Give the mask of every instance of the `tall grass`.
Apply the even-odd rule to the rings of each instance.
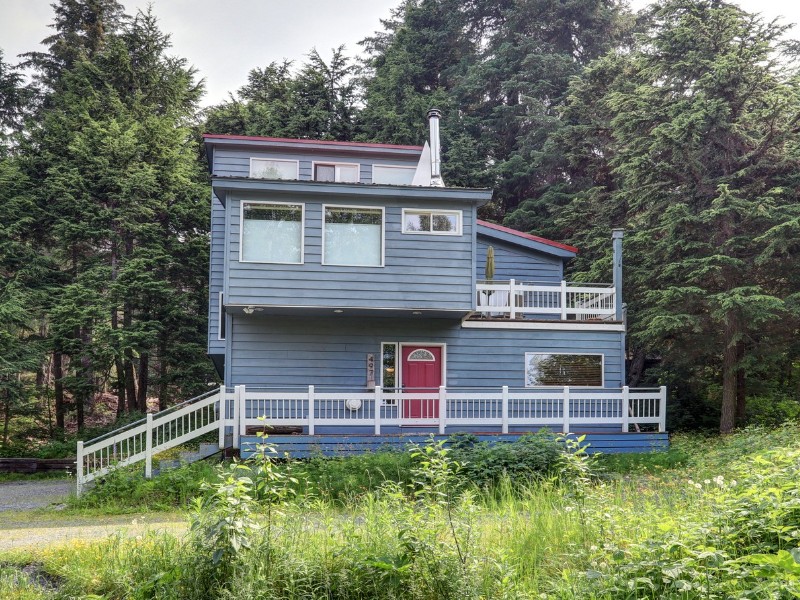
[[[19,565],[35,560],[61,585],[54,597],[201,599],[415,599],[478,598],[635,599],[792,598],[800,593],[800,428],[793,426],[770,431],[755,428],[724,439],[678,439],[677,449],[688,452],[677,468],[639,460],[632,474],[608,469],[603,477],[543,478],[521,482],[502,476],[490,487],[463,486],[453,457],[434,447],[422,449],[405,474],[406,483],[386,482],[342,500],[343,495],[301,494],[295,497],[280,490],[299,474],[266,476],[264,470],[283,468],[270,461],[250,470],[246,481],[212,483],[193,532],[183,538],[161,533],[130,539],[119,537],[97,544],[81,543],[6,560]],[[34,593],[26,583],[14,588],[8,565],[0,573],[0,590],[19,589],[20,595]],[[580,471],[586,464],[578,454],[572,456],[561,471]],[[236,523],[243,513],[253,526],[243,532]],[[223,561],[214,562],[214,550],[228,548]],[[269,515],[257,498],[272,497]],[[245,504],[247,513],[230,509]],[[227,527],[221,537],[212,535]]]

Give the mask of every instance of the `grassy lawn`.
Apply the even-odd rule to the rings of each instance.
[[[508,477],[493,475],[475,485],[477,463],[490,472],[496,458],[480,451],[444,452],[431,445],[414,457],[404,454],[278,465],[266,460],[246,471],[230,466],[220,475],[188,470],[180,478],[211,482],[194,508],[181,511],[189,520],[188,531],[145,530],[96,541],[75,541],[39,549],[0,552],[0,598],[411,598],[584,598],[797,598],[800,589],[800,427],[786,426],[776,429],[752,429],[725,437],[677,436],[669,452],[656,455],[607,456],[591,462],[579,452],[558,457],[551,470]],[[128,499],[142,484],[127,476],[113,495],[110,489],[68,512],[128,510]],[[189,484],[178,494],[156,493],[162,506],[188,504]],[[473,468],[457,469],[453,460],[473,457]],[[525,461],[545,447],[537,443],[525,449]]]

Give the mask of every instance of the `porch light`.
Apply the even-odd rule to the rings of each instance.
[[[420,311],[414,311],[413,310],[412,315],[420,315],[423,313]]]
[[[254,313],[255,311],[255,307],[253,306],[247,306],[243,308],[243,312],[248,315],[250,315]]]
[[[334,309],[334,313],[340,314],[344,312],[342,309]]]

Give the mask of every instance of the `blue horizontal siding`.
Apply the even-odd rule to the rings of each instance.
[[[477,241],[477,252],[476,277],[480,280],[485,279],[486,256],[488,247],[493,246],[495,254],[495,269],[494,280],[507,280],[514,279],[520,282],[546,282],[559,283],[563,278],[563,263],[560,258],[509,244],[495,240],[490,240],[478,234]]]
[[[227,304],[260,304],[278,306],[303,306],[377,308],[396,308],[467,311],[473,309],[472,257],[472,206],[467,203],[455,206],[448,204],[448,209],[461,209],[463,216],[463,236],[410,235],[401,233],[402,208],[420,208],[420,202],[403,202],[395,198],[385,200],[385,247],[384,268],[322,265],[323,251],[323,204],[336,204],[372,207],[376,205],[375,201],[327,202],[318,196],[292,197],[291,201],[305,203],[304,264],[281,265],[277,264],[239,262],[241,198],[233,198],[227,204],[229,226]],[[270,200],[287,200],[282,197],[258,195],[246,199]]]
[[[226,376],[228,385],[279,386],[313,385],[341,387],[351,389],[364,388],[366,381],[365,364],[366,354],[374,354],[379,361],[382,342],[446,343],[447,386],[454,387],[524,387],[524,356],[526,352],[600,353],[604,355],[605,387],[621,387],[623,367],[621,352],[622,333],[610,331],[575,331],[464,329],[458,324],[446,319],[338,318],[300,318],[235,315],[232,324],[230,367]]]
[[[224,249],[225,227],[225,209],[217,198],[212,193],[211,222],[210,263],[209,276],[209,310],[208,333],[208,354],[219,354],[224,353],[225,341],[218,340],[220,311],[219,310],[219,293],[223,291],[224,277]]]
[[[390,450],[405,451],[410,444],[424,445],[430,441],[432,434],[423,433],[414,435],[388,434],[378,436],[370,435],[317,435],[313,436],[301,435],[269,435],[268,442],[276,445],[280,455],[287,453],[293,458],[306,458],[320,455],[340,457],[378,451]],[[587,452],[591,454],[600,452],[609,454],[622,453],[643,453],[665,451],[669,448],[668,433],[639,433],[617,434],[588,433],[583,443],[588,445]],[[492,444],[513,442],[520,438],[521,434],[477,434],[479,440]],[[243,436],[241,440],[241,456],[249,459],[257,450],[256,445],[263,442],[258,436]],[[435,440],[447,439],[448,436],[432,435]]]

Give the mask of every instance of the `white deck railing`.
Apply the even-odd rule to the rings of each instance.
[[[530,426],[553,427],[567,434],[573,426],[615,426],[625,433],[642,425],[657,425],[659,431],[665,431],[666,403],[666,388],[632,389],[625,387],[619,389],[531,388],[462,389],[441,387],[437,390],[406,390],[391,393],[378,388],[371,392],[323,391],[312,386],[301,390],[281,391],[236,386],[227,407],[225,424],[233,428],[233,446],[239,448],[239,438],[246,433],[248,426],[303,426],[311,436],[319,426],[351,426],[370,427],[377,436],[383,426],[435,426],[443,435],[449,428],[469,426],[499,426],[501,433],[508,433],[510,427]]]
[[[145,461],[145,475],[149,478],[152,473],[152,459],[153,455],[189,441],[201,435],[221,429],[220,424],[218,403],[225,391],[221,388],[155,414],[147,414],[146,418],[89,441],[77,443],[77,494],[81,493],[84,485],[108,473],[111,469]]]
[[[513,319],[519,316],[529,315],[554,316],[563,320],[571,318],[578,320],[605,320],[614,319],[616,314],[616,297],[614,288],[605,284],[578,284],[562,281],[558,284],[554,283],[538,283],[518,282],[514,279],[506,281],[488,281],[478,282],[476,288],[476,311],[488,316],[508,316]]]

